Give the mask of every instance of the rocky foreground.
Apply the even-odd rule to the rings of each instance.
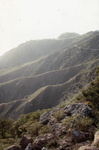
[[[51,111],[44,112],[40,117],[39,121],[42,126],[47,126],[49,130],[48,133],[41,134],[34,139],[31,136],[27,135],[27,134],[23,136],[20,142],[20,146],[16,146],[14,145],[10,147],[5,149],[6,150],[73,150],[99,150],[99,131],[96,132],[96,128],[94,125],[94,118],[93,120],[92,110],[87,104],[83,103],[72,103],[74,104],[70,104],[62,108],[62,107],[53,108]]]

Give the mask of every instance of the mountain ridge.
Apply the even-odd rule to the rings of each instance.
[[[32,41],[25,43],[25,45],[23,44],[14,50],[11,50],[11,53],[15,51],[19,54],[15,57],[15,63],[13,63],[13,59],[14,59],[13,55],[10,55],[10,52],[7,52],[6,55],[2,56],[0,60],[0,117],[17,118],[23,113],[27,113],[30,111],[35,111],[38,109],[50,108],[56,106],[61,102],[65,100],[67,101],[71,96],[74,96],[80,92],[94,77],[94,72],[99,64],[99,32],[90,32],[83,35],[78,36],[70,39],[51,40],[34,41],[38,43],[39,41],[40,43],[38,46],[39,51],[36,51],[36,55],[32,56],[34,49],[33,44]],[[9,54],[7,66],[4,63],[7,54]],[[28,50],[31,55],[30,60],[29,57],[30,55],[26,57]],[[24,58],[26,59],[22,62],[23,59],[19,61],[21,59],[22,53]],[[25,48],[26,44],[32,43],[32,45],[28,45],[26,49]],[[19,51],[19,47],[23,47],[23,52],[21,48]],[[43,44],[47,41],[48,43]],[[30,50],[27,48],[31,47]],[[27,52],[24,54],[25,50]],[[40,51],[41,53],[39,56]],[[33,52],[32,50],[33,47]]]

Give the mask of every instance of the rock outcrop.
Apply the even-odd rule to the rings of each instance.
[[[94,140],[92,144],[94,146],[98,146],[99,148],[99,131],[97,131],[94,136]]]
[[[68,115],[66,116],[71,116],[78,115],[82,117],[85,116],[91,116],[91,109],[87,104],[83,103],[74,103],[72,104],[71,104],[65,107],[64,110],[64,112]]]
[[[25,149],[26,150],[33,150],[33,148],[32,143],[29,143]]]
[[[88,133],[86,133],[79,131],[75,129],[74,130],[73,129],[71,133],[72,139],[72,140],[74,143],[78,143],[84,141],[88,139]]]
[[[94,136],[94,141],[91,143],[93,144],[81,146],[78,150],[99,150],[99,131],[97,131]]]
[[[91,146],[85,145],[87,146],[82,146],[77,150],[99,150],[99,148],[94,147],[96,146]]]
[[[66,134],[66,127],[62,126],[62,123],[58,123],[56,119],[54,118],[50,120],[48,124],[48,126],[50,130],[50,132],[57,136],[64,135],[62,134]]]
[[[33,143],[33,141],[32,137],[28,136],[29,135],[24,135],[20,142],[21,149],[24,150],[27,146],[29,143]]]
[[[51,117],[50,118],[51,114],[51,111],[48,111],[44,113],[40,116],[40,120],[39,120],[41,124],[46,125],[49,121]]]
[[[33,146],[34,150],[40,150],[48,143],[53,140],[54,140],[54,138],[53,134],[49,133],[45,134],[43,134],[37,137],[33,143]]]
[[[50,144],[49,143],[53,144],[53,141],[56,141],[57,144],[59,144],[57,150],[68,150],[71,146],[72,150],[74,145],[75,147],[75,144],[78,144],[77,147],[80,150],[92,150],[91,148],[97,148],[94,146],[99,146],[99,131],[97,132],[96,132],[94,140],[91,146],[86,143],[86,145],[79,145],[79,143],[82,143],[87,141],[89,137],[89,133],[84,132],[80,131],[81,130],[75,127],[77,126],[70,126],[76,121],[74,120],[78,118],[75,116],[80,116],[81,119],[84,116],[88,116],[90,119],[91,115],[91,109],[87,104],[83,103],[73,103],[75,104],[71,104],[63,108],[59,107],[60,108],[53,108],[52,111],[48,111],[44,113],[40,116],[39,122],[41,125],[41,127],[46,126],[49,130],[47,134],[46,131],[44,135],[44,133],[39,135],[35,138],[34,143],[32,137],[25,135],[23,136],[20,142],[21,150],[47,150],[46,145]],[[17,147],[13,146],[9,148],[4,150],[20,150],[20,147]],[[89,128],[91,130],[89,131],[90,133],[94,128],[92,124]],[[69,126],[69,128],[67,124],[63,124],[65,120],[66,119],[67,119]],[[61,115],[61,114],[63,114],[62,118]],[[99,149],[95,149],[93,150],[98,150]],[[61,137],[63,138],[60,138]],[[12,148],[14,149],[11,149]]]

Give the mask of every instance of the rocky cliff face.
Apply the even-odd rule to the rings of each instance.
[[[51,110],[44,112],[41,116],[40,114],[39,122],[41,126],[40,127],[38,130],[43,129],[43,133],[35,137],[32,137],[26,134],[27,135],[24,135],[20,141],[19,146],[14,146],[16,145],[10,146],[11,147],[4,149],[7,150],[52,150],[54,149],[59,150],[83,150],[87,150],[85,149],[92,150],[98,150],[99,142],[99,131],[95,133],[94,140],[92,143],[91,140],[92,140],[96,127],[92,125],[94,124],[92,113],[92,110],[87,104],[83,103],[73,103],[64,107],[60,107],[54,108]],[[50,130],[44,130],[45,126]],[[28,125],[29,121],[27,124]]]

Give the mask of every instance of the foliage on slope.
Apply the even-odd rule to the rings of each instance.
[[[99,67],[98,67],[95,73],[96,77],[95,76],[95,80],[92,81],[89,88],[82,91],[82,96],[80,97],[78,97],[78,99],[83,100],[91,103],[88,103],[95,109],[99,109]]]
[[[67,131],[69,130],[71,122],[72,122],[73,126],[72,127],[84,132],[88,131],[89,129],[93,124],[98,128],[99,121],[98,117],[99,111],[99,74],[99,66],[96,72],[96,76],[94,80],[93,80],[88,88],[88,89],[82,91],[82,95],[76,99],[79,101],[77,102],[82,101],[89,104],[92,108],[93,110],[93,114],[94,119],[92,119],[88,117],[84,116],[83,118],[80,118],[73,120],[73,117],[69,116],[65,119],[63,121],[62,120],[64,117],[64,113],[62,109],[63,107],[62,105],[60,110],[59,108],[59,112],[57,108],[56,109],[55,107],[56,111],[54,111],[53,117],[57,119],[58,122],[62,121],[62,123],[67,129]],[[29,113],[25,115],[24,114],[19,117],[15,122],[9,119],[0,119],[0,137],[2,144],[4,143],[6,139],[13,138],[20,138],[26,133],[30,134],[33,138],[41,134],[47,133],[51,132],[50,131],[48,127],[48,126],[40,124],[39,119],[40,119],[40,115],[45,112],[50,110],[38,110],[38,111],[31,113]],[[10,142],[6,144],[9,145],[10,145],[13,143],[15,143],[15,140],[11,141],[7,140]],[[91,135],[91,139],[92,137],[91,133],[89,133]],[[62,138],[64,137],[59,137]],[[59,105],[58,107],[60,107]]]

